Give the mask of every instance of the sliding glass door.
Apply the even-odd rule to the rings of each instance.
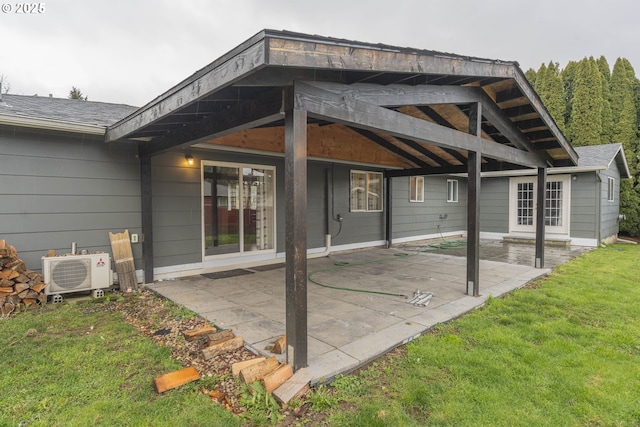
[[[271,167],[234,164],[211,163],[205,162],[203,173],[204,250],[205,256],[242,253],[275,249],[275,169]]]

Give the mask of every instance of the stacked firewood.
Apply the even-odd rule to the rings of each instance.
[[[46,304],[47,300],[47,296],[44,292],[45,285],[43,276],[38,273],[27,269],[24,263],[18,256],[17,252],[13,246],[7,244],[5,240],[0,240],[0,315],[5,316],[15,311],[22,311],[35,308],[40,304]]]

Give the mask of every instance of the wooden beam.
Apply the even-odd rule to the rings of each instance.
[[[153,230],[152,211],[153,213],[152,202],[152,166],[151,157],[139,154],[141,175],[141,212],[142,242],[144,281],[145,284],[150,284],[154,282],[154,261]]]
[[[513,88],[507,90],[496,93],[495,101],[497,104],[525,97],[519,88]]]
[[[430,159],[441,166],[449,166],[449,163],[444,160],[438,156],[431,152],[425,147],[419,143],[408,139],[402,138],[395,138],[399,141],[413,149],[417,151],[421,154]]]
[[[383,86],[374,84],[359,83],[350,85],[330,82],[320,82],[315,81],[306,83],[324,90],[335,93],[347,98],[353,98],[376,105],[388,107],[398,107],[412,105],[466,104],[478,101],[478,92],[483,90],[475,87],[429,85],[410,86],[406,85],[387,85]]]
[[[111,126],[107,129],[105,137],[106,143],[124,138],[138,130],[145,127],[202,98],[233,83],[248,73],[257,71],[265,65],[265,45],[264,40],[260,40],[238,52],[234,52],[233,57],[225,57],[225,61],[216,62],[202,72],[198,73],[195,78],[188,79],[170,92],[165,94],[138,110],[133,114]]]
[[[573,165],[578,165],[578,155],[562,133],[542,102],[537,93],[535,92],[522,71],[516,68],[514,75],[515,82],[529,101],[529,102],[540,115],[543,121],[548,125],[550,130],[558,141],[560,147],[566,152]]]
[[[353,98],[344,97],[301,82],[296,85],[296,94],[298,102],[308,111],[310,116],[341,123],[367,130],[384,132],[393,136],[429,143],[448,148],[467,151],[478,151],[486,156],[511,163],[534,167],[545,167],[546,163],[540,159],[537,155],[490,141],[477,138],[466,133],[443,127],[425,120],[415,118]]]
[[[308,68],[315,69],[333,69],[344,70],[390,73],[401,73],[414,72],[418,74],[438,74],[451,75],[453,71],[458,76],[476,76],[484,78],[497,77],[512,77],[517,67],[515,63],[496,61],[477,61],[465,57],[449,56],[425,51],[403,50],[393,47],[388,47],[346,41],[337,43],[333,40],[306,36],[281,38],[274,34],[268,41],[268,65]]]
[[[392,184],[392,178],[385,175],[385,181],[386,185],[385,192],[386,197],[385,206],[386,213],[385,218],[385,235],[386,247],[390,248],[392,244],[393,230],[393,217],[392,213],[393,209]]]
[[[307,219],[307,114],[303,107],[294,101],[295,86],[286,89],[284,94],[285,104],[285,210],[286,224],[285,233],[286,273],[286,326],[287,344],[286,361],[296,370],[307,366]]]
[[[425,85],[415,86],[393,85],[383,86],[364,84],[345,85],[336,83],[312,82],[311,85],[339,94],[347,98],[353,97],[359,100],[381,106],[420,105],[451,104],[482,103],[484,115],[508,140],[521,149],[530,152],[536,151],[531,143],[511,120],[503,114],[501,110],[481,88],[475,87],[447,86],[433,86]],[[544,153],[544,160],[548,162],[552,160]]]
[[[145,155],[153,155],[206,141],[212,139],[271,123],[282,119],[282,91],[279,89],[268,92],[256,100],[237,104],[230,108],[209,116],[202,121],[186,125],[178,131],[171,132],[142,144],[142,150]]]
[[[536,239],[535,268],[544,268],[544,254],[545,232],[546,191],[546,178],[547,172],[546,168],[538,168],[537,181],[537,190],[536,199],[537,203],[536,216]],[[563,197],[569,197],[571,196],[563,192]]]
[[[422,167],[426,167],[429,165],[417,157],[411,154],[374,133],[374,132],[368,130],[356,128],[349,128],[352,130],[389,151],[404,158],[405,159],[413,163]]]
[[[467,286],[466,290],[468,295],[479,296],[479,253],[480,247],[479,243],[480,229],[479,223],[480,219],[480,201],[481,179],[481,155],[477,152],[469,152],[467,167],[468,167],[467,221]],[[471,105],[469,116],[469,133],[479,138],[481,133],[482,111],[482,105],[478,103]]]

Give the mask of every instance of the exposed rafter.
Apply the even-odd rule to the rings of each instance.
[[[439,99],[441,103],[452,104],[451,96],[457,100],[453,103],[482,102],[486,95],[479,94],[477,88],[459,87],[433,88],[429,86],[417,87],[390,87],[378,88],[378,93],[373,92],[368,87],[364,94],[358,89],[350,86],[313,82],[299,85],[300,90],[298,100],[303,103],[313,116],[336,121],[371,130],[382,130],[394,136],[430,143],[456,150],[475,151],[480,147],[480,151],[486,156],[513,163],[536,167],[546,167],[548,159],[544,159],[534,152],[530,142],[526,141],[531,147],[528,151],[511,148],[495,142],[474,138],[465,133],[412,117],[378,106],[390,104],[397,105],[401,96],[412,101],[404,104],[419,105],[430,104],[429,100]],[[505,125],[505,132],[510,133],[510,128]],[[503,121],[497,120],[497,125],[502,125]],[[385,127],[380,127],[383,121]],[[331,91],[325,89],[330,87]]]
[[[169,150],[191,145],[236,132],[253,128],[277,121],[282,119],[282,92],[279,88],[262,95],[256,102],[233,105],[233,107],[216,114],[212,114],[201,121],[183,126],[178,132],[170,132],[143,144],[143,151],[148,155],[154,155]]]

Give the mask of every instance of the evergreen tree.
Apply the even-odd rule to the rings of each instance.
[[[565,125],[564,121],[565,103],[565,97],[563,84],[559,69],[559,64],[551,62],[549,62],[548,66],[542,65],[537,73],[537,79],[535,88],[550,114],[560,129],[564,132]]]
[[[602,93],[603,97],[602,110],[602,125],[601,140],[602,144],[606,144],[612,142],[613,136],[613,129],[612,112],[610,102],[610,82],[611,74],[609,65],[605,57],[602,56],[596,61],[602,77]]]
[[[639,173],[638,156],[638,134],[637,78],[629,61],[623,58],[618,58],[614,66],[611,78],[611,103],[613,127],[613,137],[615,142],[622,143],[624,148],[632,178],[621,181],[620,200],[620,211],[626,216],[626,220],[620,222],[620,231],[633,236],[640,236],[640,188],[638,184]]]
[[[525,76],[531,85],[531,86],[535,88],[536,76],[536,72],[534,69],[530,68],[525,72]]]
[[[85,101],[89,98],[86,96],[84,96],[80,89],[79,89],[74,86],[73,86],[69,93],[68,98],[69,99],[74,99],[85,100]]]
[[[574,85],[576,70],[578,66],[578,63],[574,61],[570,61],[562,71],[561,76],[563,83],[565,99],[565,110],[564,115],[565,131],[565,135],[570,141],[572,136],[571,121],[571,116],[573,101]]]
[[[576,69],[573,94],[572,109],[570,119],[571,139],[574,146],[598,145],[601,141],[602,127],[602,111],[603,107],[602,84],[602,76],[595,61],[592,57],[588,59],[586,58],[579,62]]]

